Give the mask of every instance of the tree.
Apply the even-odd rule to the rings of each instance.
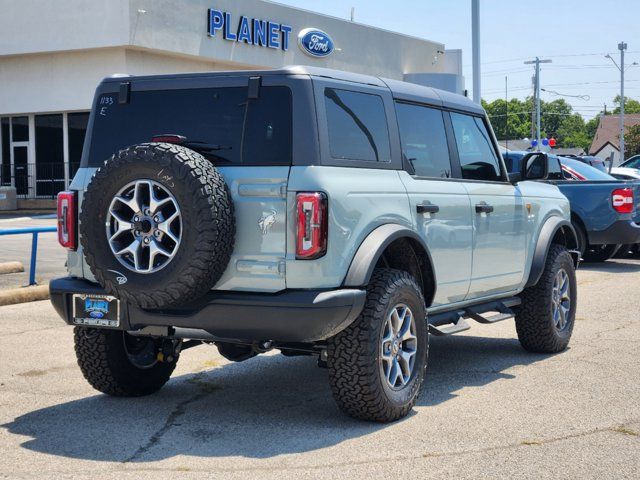
[[[625,112],[630,114],[635,113],[640,113],[640,101],[633,99],[628,98],[630,97],[625,96]],[[612,113],[615,114],[620,114],[620,95],[617,95],[614,99],[614,103],[616,106]]]
[[[628,127],[625,133],[625,157],[630,157],[634,155],[640,154],[640,124],[639,124]]]

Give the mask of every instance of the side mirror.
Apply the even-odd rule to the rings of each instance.
[[[521,176],[522,180],[543,180],[547,178],[549,167],[547,154],[543,152],[533,152],[523,156],[521,163],[522,167]]]

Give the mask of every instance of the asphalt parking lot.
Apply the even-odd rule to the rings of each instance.
[[[72,329],[63,325],[47,302],[0,307],[0,416],[0,478],[115,478],[119,479],[166,478],[480,478],[640,478],[640,260],[618,260],[597,266],[584,266],[579,273],[579,306],[571,349],[559,355],[532,355],[520,349],[512,321],[490,326],[476,325],[468,332],[451,338],[434,338],[425,388],[415,412],[396,424],[376,425],[351,420],[340,413],[331,399],[326,371],[318,368],[310,357],[287,358],[274,353],[234,365],[221,358],[213,347],[201,346],[184,352],[173,378],[161,392],[145,398],[117,399],[95,393],[84,380],[74,361]]]

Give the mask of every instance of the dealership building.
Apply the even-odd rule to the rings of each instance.
[[[462,93],[464,89],[460,50],[446,50],[443,44],[263,0],[61,0],[54,2],[43,0],[4,1],[0,20],[0,184],[15,186],[19,197],[26,199],[50,198],[68,185],[79,163],[95,88],[102,78],[116,74],[144,75],[155,74],[277,68],[289,65],[310,65],[344,70],[413,82]]]

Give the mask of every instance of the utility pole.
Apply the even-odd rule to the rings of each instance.
[[[624,124],[624,117],[625,113],[624,110],[625,106],[624,87],[624,75],[625,71],[624,56],[625,51],[627,48],[627,44],[623,41],[618,44],[618,49],[620,52],[620,65],[618,65],[611,55],[608,54],[604,57],[611,60],[620,72],[620,113],[619,117],[620,141],[620,163],[624,162],[625,158]],[[638,65],[638,62],[634,62],[629,66]]]
[[[479,13],[480,9],[479,4],[479,0],[472,0],[472,54],[473,76],[473,101],[479,105],[481,102],[481,88],[480,55],[480,24]]]
[[[540,60],[537,56],[535,60],[529,61],[525,61],[524,64],[535,64],[535,81],[534,79],[535,87],[535,100],[536,122],[536,136],[537,144],[536,149],[540,151],[541,139],[541,126],[540,103],[540,63],[550,63],[553,61],[549,59],[544,60]]]
[[[624,87],[624,72],[625,68],[624,63],[624,53],[627,48],[627,44],[624,42],[618,43],[618,48],[620,51],[620,72],[621,76],[620,111],[619,125],[620,131],[620,163],[623,163],[625,159],[624,126],[624,110],[625,106]]]

